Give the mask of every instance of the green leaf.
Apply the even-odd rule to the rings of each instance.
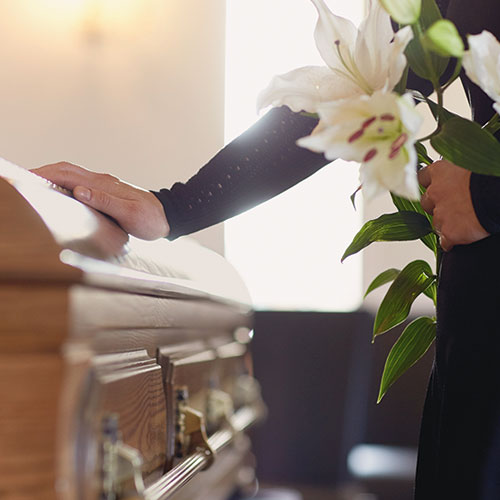
[[[435,306],[436,306],[437,302],[437,281],[435,280],[423,293],[432,300]]]
[[[464,51],[464,44],[454,24],[450,21],[446,19],[440,19],[431,25],[426,32],[422,41],[425,47],[439,55],[445,57],[451,57],[462,58]]]
[[[409,65],[407,64],[399,81],[394,88],[393,91],[398,94],[401,95],[405,94],[407,90],[407,83],[409,71]]]
[[[422,0],[422,8],[421,15],[419,21],[420,26],[424,29],[426,29],[432,25],[435,22],[442,18],[441,12],[435,0]]]
[[[500,144],[491,133],[484,129],[478,124],[464,118],[458,117],[454,117],[444,123],[439,133],[431,138],[431,143],[435,150],[439,153],[447,160],[466,169],[476,173],[489,175],[500,176]]]
[[[400,270],[393,268],[391,268],[384,271],[377,276],[371,283],[368,287],[364,296],[364,299],[371,292],[377,288],[381,286],[394,280],[399,274]]]
[[[405,371],[416,363],[428,350],[435,338],[436,332],[436,323],[434,319],[427,317],[420,317],[408,325],[392,348],[387,358],[382,376],[377,403],[381,401],[388,389]]]
[[[451,119],[460,116],[449,111],[445,108],[440,106],[429,98],[424,98],[429,107],[435,119],[440,118],[441,123],[445,123]]]
[[[442,18],[439,8],[434,0],[422,0],[422,9],[418,24],[418,28],[414,30],[414,37],[407,46],[405,53],[409,64],[414,73],[423,78],[432,81],[437,80],[444,72],[449,62],[449,58],[445,58],[433,53],[429,53],[422,44],[421,33],[426,31],[431,25]]]
[[[418,142],[415,143],[415,148],[417,152],[418,157],[418,161],[426,165],[430,165],[434,161],[429,156],[426,148],[422,143]]]
[[[356,200],[356,196],[358,193],[362,188],[362,186],[359,186],[350,197],[351,202],[353,206],[354,210],[357,210],[355,202]]]
[[[377,312],[374,324],[373,333],[373,338],[387,331],[401,323],[408,317],[411,307],[416,298],[430,286],[436,280],[428,263],[421,260],[417,260],[408,264],[399,274],[390,287],[383,300]]]
[[[430,225],[432,225],[432,217],[424,211],[419,201],[412,201],[398,196],[391,193],[392,200],[397,209],[401,212],[413,212],[418,213],[426,217]],[[426,235],[420,238],[425,245],[432,251],[436,254],[437,250],[437,238],[435,233],[431,232]],[[425,191],[422,187],[420,191]]]
[[[395,21],[400,24],[406,25],[415,23],[418,19],[420,15],[422,0],[380,0],[380,2],[384,8]]]
[[[385,214],[374,220],[366,222],[357,234],[342,256],[342,261],[349,256],[358,252],[372,243],[378,241],[406,241],[420,238],[431,232],[432,228],[427,218],[423,215],[412,212],[400,212],[391,214]]]

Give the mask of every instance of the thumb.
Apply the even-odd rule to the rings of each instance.
[[[440,238],[440,244],[442,249],[446,252],[450,251],[453,247],[454,245],[443,235],[441,235]]]

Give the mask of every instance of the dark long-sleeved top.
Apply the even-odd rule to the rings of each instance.
[[[310,175],[328,163],[324,156],[299,147],[295,143],[298,138],[309,135],[317,123],[316,119],[292,112],[286,107],[271,110],[249,129],[230,143],[216,155],[190,179],[185,183],[175,183],[171,189],[163,189],[154,193],[163,204],[171,230],[168,239],[191,233],[225,220],[246,210],[284,191]]]
[[[169,239],[194,232],[232,217],[284,191],[310,175],[328,163],[322,154],[317,154],[296,146],[296,140],[309,134],[317,123],[315,119],[291,112],[287,107],[271,110],[252,127],[221,150],[196,174],[185,183],[176,183],[169,189],[163,189],[154,193],[164,206],[171,230]],[[439,4],[442,12],[456,23],[462,34],[477,34],[485,28],[500,37],[500,23],[498,15],[481,15],[486,12],[494,12],[496,0],[442,0]],[[483,227],[492,234],[500,231],[500,178],[474,174],[471,178],[471,194],[476,213]],[[463,74],[462,79],[470,98],[475,120],[483,125],[493,115],[490,99]],[[410,76],[409,87],[429,89],[424,82]]]

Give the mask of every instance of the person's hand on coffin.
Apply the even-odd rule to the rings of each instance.
[[[162,205],[155,195],[148,191],[122,181],[112,175],[93,172],[68,162],[61,162],[44,166],[31,170],[36,174],[41,176],[60,186],[72,191],[75,198],[85,204],[110,216],[128,233],[141,239],[152,240],[167,236],[170,230],[168,222]]]

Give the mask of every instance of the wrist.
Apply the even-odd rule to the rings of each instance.
[[[155,238],[164,238],[169,236],[170,230],[170,226],[163,205],[153,192],[147,192],[148,196],[152,202],[152,206],[154,210],[153,218],[155,222],[154,224],[155,230]]]

